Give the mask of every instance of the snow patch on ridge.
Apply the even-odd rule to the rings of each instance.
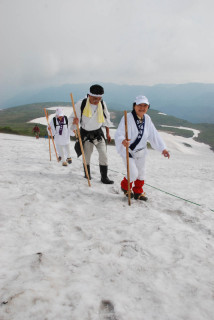
[[[198,136],[200,132],[201,131],[196,129],[179,126],[179,127],[174,126],[162,125],[160,126],[165,127],[173,128],[182,129],[186,130],[193,131],[193,138],[199,137]]]

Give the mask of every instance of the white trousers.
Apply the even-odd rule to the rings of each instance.
[[[130,158],[129,159],[129,164],[130,178],[130,182],[136,181],[137,179],[140,180],[145,180],[146,170],[145,162],[146,158],[146,155],[142,156],[144,157],[138,159]],[[123,160],[126,167],[127,169],[127,163],[126,158],[122,157]],[[128,179],[127,174],[126,175],[126,179]]]
[[[106,166],[108,165],[107,150],[106,144],[104,139],[102,137],[102,140],[95,145],[96,148],[98,152],[99,156],[99,165],[103,165]],[[94,148],[94,144],[88,141],[87,140],[84,144],[84,149],[85,157],[87,165],[90,165],[90,161],[92,153]]]
[[[61,145],[57,144],[56,146],[59,156],[61,156],[62,160],[62,162],[65,162],[67,158],[70,158],[71,157],[70,144],[71,143],[65,145]]]

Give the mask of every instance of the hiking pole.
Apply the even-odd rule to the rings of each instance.
[[[129,161],[129,152],[128,148],[129,148],[127,144],[126,148],[126,152],[127,168],[127,172],[128,188],[128,203],[130,207],[131,204],[131,197],[130,182]],[[127,111],[124,111],[125,127],[125,135],[127,141],[128,139],[128,134],[127,117]]]
[[[91,186],[89,178],[89,176],[86,162],[85,157],[82,141],[80,131],[78,123],[76,126],[77,128],[77,132],[80,144],[80,146],[82,154],[83,162],[85,170],[86,175],[88,180],[88,185]],[[77,119],[77,116],[74,103],[73,96],[71,92],[70,95],[72,103],[74,114]]]
[[[51,150],[50,139],[50,135],[48,133],[49,146],[50,162],[51,160]],[[49,119],[48,110],[47,112],[48,117]]]
[[[50,160],[51,162],[51,149],[50,140],[50,136],[48,134],[49,142],[49,148]]]
[[[49,130],[51,134],[51,138],[53,143],[54,148],[57,160],[59,163],[59,160],[56,149],[53,137],[51,127],[50,130]],[[44,108],[45,116],[46,114],[46,118],[48,125],[48,129],[50,127],[49,123],[48,116],[46,109],[47,108]]]

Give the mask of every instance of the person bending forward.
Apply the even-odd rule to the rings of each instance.
[[[65,166],[72,163],[70,145],[70,133],[71,135],[70,127],[70,123],[68,119],[64,114],[64,112],[63,108],[57,108],[56,111],[56,117],[53,117],[53,118],[50,122],[49,126],[47,128],[49,136],[50,134],[50,129],[54,138],[55,142],[57,151],[59,156],[59,160],[63,159],[62,160],[62,165]]]

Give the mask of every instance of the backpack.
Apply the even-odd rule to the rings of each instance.
[[[53,123],[56,130],[56,126],[59,126],[59,124],[56,124],[56,117],[53,117]],[[65,124],[62,125],[65,125],[66,124],[68,129],[68,120],[67,116],[64,116],[65,122]]]
[[[87,98],[86,98],[82,100],[81,109],[80,124],[82,121],[82,116],[85,106],[86,106]],[[103,114],[106,120],[106,116],[104,110],[104,104],[102,99],[101,101],[103,112]]]

